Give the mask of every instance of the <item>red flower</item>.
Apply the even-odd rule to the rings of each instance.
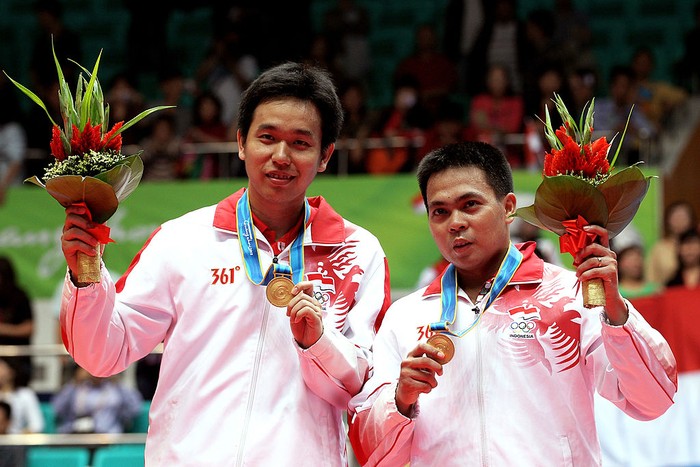
[[[72,137],[70,142],[72,154],[84,154],[92,150],[96,151],[100,149],[101,125],[91,126],[89,119],[82,132],[81,132],[74,123],[73,126]]]
[[[50,144],[51,154],[59,161],[65,160],[66,156],[65,150],[61,136],[61,132],[60,128],[56,124],[52,128],[52,138]]]
[[[122,144],[122,137],[121,133],[116,135],[117,136],[111,137],[123,126],[123,121],[121,121],[116,123],[108,133],[106,133],[102,139],[101,144],[102,149],[111,150],[118,152],[121,150]]]
[[[608,174],[610,167],[607,156],[610,145],[603,136],[592,143],[581,147],[568,133],[564,125],[554,132],[562,145],[561,149],[552,148],[551,152],[545,154],[543,174],[548,177],[560,174],[579,175],[585,178],[594,179],[599,175]]]

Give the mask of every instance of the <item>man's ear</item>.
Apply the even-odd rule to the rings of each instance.
[[[503,203],[506,215],[506,220],[508,224],[512,223],[514,219],[514,215],[517,208],[517,201],[514,193],[509,193],[503,198]]]
[[[245,140],[244,136],[242,134],[240,129],[238,130],[237,131],[236,136],[238,147],[238,156],[240,160],[245,160],[244,148]]]
[[[331,157],[335,149],[335,144],[331,143],[322,154],[317,172],[324,172]]]

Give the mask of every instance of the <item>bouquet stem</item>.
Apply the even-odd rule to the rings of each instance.
[[[582,287],[583,303],[586,308],[592,308],[600,306],[605,306],[606,301],[605,298],[605,291],[602,279],[596,278],[582,283]]]
[[[95,248],[95,256],[90,256],[81,252],[78,252],[78,271],[75,272],[77,282],[86,284],[90,283],[99,283],[101,280],[101,245],[98,243]]]

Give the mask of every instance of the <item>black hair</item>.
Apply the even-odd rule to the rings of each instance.
[[[0,400],[0,411],[1,411],[5,412],[6,416],[7,419],[10,420],[12,415],[12,411],[11,407],[9,403],[3,400]]]
[[[311,65],[292,62],[286,62],[265,71],[253,81],[243,94],[239,108],[238,126],[243,138],[247,138],[256,108],[263,103],[277,99],[292,98],[310,102],[315,105],[321,116],[321,127],[322,131],[321,140],[322,150],[326,149],[338,139],[343,122],[343,110],[333,82],[329,73],[325,70]]]
[[[204,101],[209,100],[215,105],[216,113],[214,119],[221,122],[222,110],[222,103],[220,97],[211,91],[205,91],[197,96],[192,107],[192,119],[193,125],[200,125],[203,123],[201,113],[201,108]]]
[[[686,231],[680,235],[679,240],[679,244],[682,244],[697,240],[700,240],[700,234],[695,228],[691,228]]]
[[[681,209],[686,209],[688,212],[690,217],[691,229],[698,225],[697,216],[695,210],[693,206],[689,201],[685,200],[677,200],[672,202],[664,209],[663,218],[663,232],[666,237],[672,233],[669,227],[670,218],[674,211]]]
[[[437,173],[453,168],[476,167],[483,172],[489,185],[493,190],[496,196],[500,200],[513,191],[513,180],[511,168],[504,154],[497,148],[487,143],[472,141],[466,141],[447,145],[432,151],[421,160],[417,169],[417,178],[424,203],[427,209],[427,187],[430,177]]]
[[[16,286],[16,276],[13,264],[11,260],[7,257],[2,256],[4,257],[0,257],[0,289],[14,287]]]
[[[610,69],[609,74],[609,82],[612,83],[616,78],[621,76],[628,78],[631,82],[634,78],[634,74],[632,70],[629,66],[623,65],[615,65]]]

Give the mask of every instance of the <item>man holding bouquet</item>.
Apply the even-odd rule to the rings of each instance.
[[[64,287],[61,320],[65,345],[78,364],[100,377],[120,372],[164,342],[159,382],[152,404],[146,450],[146,465],[346,465],[345,433],[341,417],[351,397],[358,393],[371,368],[369,347],[389,300],[389,279],[385,256],[375,236],[339,216],[321,197],[306,198],[306,191],[317,173],[325,170],[342,124],[342,109],[329,75],[318,69],[288,62],[265,72],[251,84],[241,101],[238,134],[239,156],[245,164],[249,184],[214,206],[199,209],[162,225],[152,235],[116,285],[103,266],[101,281],[93,284],[77,283],[73,274],[78,267],[78,253],[90,255],[98,241],[87,231],[92,227],[84,207],[69,206],[61,244],[70,270]]]
[[[593,399],[594,390],[636,419],[647,420],[660,416],[672,404],[677,385],[675,360],[667,343],[618,292],[616,255],[610,250],[607,229],[591,224],[582,229],[601,238],[577,252],[575,273],[543,261],[534,254],[535,243],[512,245],[508,231],[517,207],[510,167],[502,153],[486,143],[470,142],[445,146],[427,155],[418,166],[418,181],[428,214],[429,227],[440,252],[451,264],[433,283],[395,302],[386,314],[374,344],[374,374],[351,402],[350,440],[362,465],[411,466],[454,465],[601,465],[601,456],[594,422]],[[602,279],[606,305],[592,309],[584,306],[578,282]]]

